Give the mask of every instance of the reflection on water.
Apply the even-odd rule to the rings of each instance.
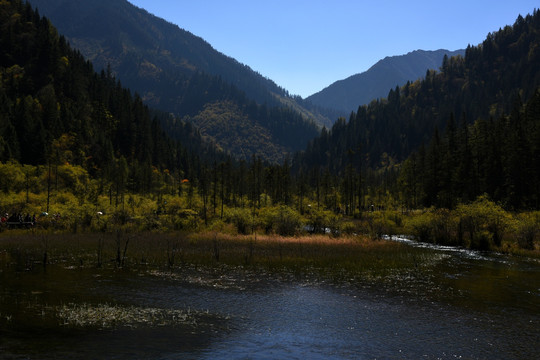
[[[372,359],[376,358],[433,359],[522,359],[535,357],[540,339],[540,268],[534,260],[521,260],[501,255],[490,255],[433,248],[431,258],[412,271],[367,278],[351,276],[337,281],[319,274],[270,273],[240,268],[203,269],[186,267],[177,272],[150,271],[145,273],[52,267],[31,272],[16,272],[4,267],[0,273],[0,354],[7,359],[105,358],[208,359],[222,358],[293,359]]]

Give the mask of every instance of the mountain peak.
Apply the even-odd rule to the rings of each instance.
[[[336,109],[347,114],[358,109],[358,107],[378,98],[386,97],[390,89],[403,85],[408,81],[413,81],[425,75],[427,69],[437,69],[441,66],[444,56],[464,55],[464,50],[451,51],[443,49],[428,51],[418,49],[403,55],[393,56],[388,56],[379,61],[364,72],[353,75],[345,79],[337,81],[319,92],[310,96],[306,99],[319,106]]]

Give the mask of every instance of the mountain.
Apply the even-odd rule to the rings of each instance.
[[[317,135],[320,125],[330,123],[329,119],[303,106],[273,82],[233,59],[215,50],[206,41],[131,4],[125,0],[30,0],[30,4],[37,7],[40,13],[46,15],[66,38],[76,48],[99,69],[103,68],[115,75],[126,86],[140,94],[145,103],[160,110],[176,114],[200,126],[200,118],[205,117],[205,124],[201,133],[214,141],[225,150],[240,158],[247,158],[256,154],[270,161],[280,161],[288,154],[304,147],[310,139]],[[271,111],[279,113],[280,123],[268,118]],[[223,126],[222,118],[230,118],[229,126]],[[222,123],[215,126],[208,126],[211,119]],[[281,135],[294,133],[293,140]],[[247,128],[258,132],[247,134]],[[251,144],[250,148],[242,148],[245,143]]]
[[[516,110],[516,105],[528,101],[534,96],[540,85],[540,11],[535,11],[533,15],[518,18],[513,26],[507,26],[497,32],[488,35],[485,41],[477,46],[468,46],[464,56],[444,57],[439,71],[428,71],[423,78],[391,90],[387,97],[359,107],[357,112],[352,113],[348,121],[341,119],[328,131],[323,131],[298,158],[297,167],[304,168],[320,167],[327,168],[334,173],[341,173],[351,164],[360,170],[387,168],[397,164],[408,158],[412,152],[419,150],[423,144],[430,143],[434,134],[448,128],[452,118],[458,124],[469,125],[480,119],[497,119]],[[539,127],[537,118],[531,129],[522,129],[525,134],[532,133]]]
[[[101,192],[109,184],[115,184],[116,191],[128,185],[131,191],[148,192],[158,185],[161,175],[194,178],[204,158],[208,162],[226,158],[213,146],[205,142],[192,126],[166,114],[152,113],[138,96],[134,96],[116,80],[104,72],[96,73],[91,63],[78,52],[72,49],[47,19],[20,0],[0,1],[0,120],[0,162],[17,162],[23,164],[39,165],[44,175],[43,165],[49,164],[49,175],[51,166],[71,166],[72,176],[99,178]],[[160,128],[160,122],[167,123],[178,140],[174,141]],[[34,190],[42,187],[43,182],[31,185]],[[77,190],[82,194],[87,190],[83,187]]]
[[[122,75],[123,81],[151,81],[162,73],[172,71],[188,76],[197,71],[220,76],[225,80],[249,94],[255,100],[259,102],[269,101],[271,93],[284,95],[285,91],[268,79],[264,78],[238,62],[218,52],[202,39],[135,6],[124,0],[97,0],[93,1],[75,0],[33,0],[29,2],[51,20],[55,26],[70,42],[72,46],[80,50],[83,55],[93,62],[97,69],[105,68],[110,64],[113,71]]]
[[[428,69],[439,69],[444,56],[464,55],[464,50],[451,51],[445,50],[430,51],[416,50],[405,55],[388,57],[379,61],[368,70],[364,72],[336,82],[305,99],[320,107],[337,109],[346,114],[357,110],[359,105],[364,105],[375,99],[386,97],[390,89],[403,85],[408,81],[414,81],[425,75]]]

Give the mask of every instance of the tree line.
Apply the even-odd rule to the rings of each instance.
[[[14,0],[0,3],[1,32],[0,77],[0,158],[5,176],[1,186],[4,192],[49,192],[64,188],[84,198],[107,195],[114,206],[125,206],[128,194],[148,195],[158,200],[165,195],[183,196],[200,201],[202,218],[223,217],[223,208],[234,207],[255,210],[267,206],[285,205],[296,208],[300,214],[315,211],[328,211],[359,217],[363,212],[398,206],[413,207],[433,206],[452,208],[484,194],[512,209],[538,208],[540,96],[536,86],[537,73],[532,70],[540,55],[532,52],[514,68],[511,53],[529,38],[537,42],[534,27],[540,24],[538,12],[517,21],[515,27],[490,36],[480,48],[468,47],[466,57],[444,59],[440,73],[429,71],[424,79],[390,91],[388,98],[363,106],[347,120],[340,118],[330,130],[324,129],[304,152],[288,157],[281,163],[270,163],[261,156],[253,155],[239,159],[206,140],[195,126],[168,113],[149,109],[138,95],[130,93],[107,69],[95,74],[91,63],[70,47],[49,22],[28,4]],[[286,132],[284,111],[253,104],[242,110],[274,123],[276,128]],[[473,89],[497,74],[499,80],[483,93]],[[493,60],[490,51],[497,51],[495,70],[485,62]],[[500,73],[500,68],[514,72],[512,77]],[[515,94],[510,106],[507,94]]]
[[[330,130],[323,129],[320,136],[311,141],[306,150],[296,156],[293,168],[298,172],[306,173],[315,168],[325,169],[349,183],[348,202],[351,206],[355,187],[358,194],[372,192],[389,193],[393,199],[401,199],[407,206],[416,207],[426,206],[455,207],[457,203],[468,202],[485,193],[512,209],[538,208],[538,155],[538,132],[540,116],[537,110],[538,94],[540,83],[540,54],[538,50],[540,42],[540,12],[536,9],[532,15],[519,16],[514,24],[489,35],[480,46],[468,46],[464,57],[445,57],[439,72],[429,69],[424,78],[390,90],[386,99],[378,99],[352,113],[348,120],[340,118]],[[356,203],[359,207],[362,196],[358,195]]]
[[[497,118],[503,114],[510,114],[518,98],[525,102],[533,96],[540,83],[540,53],[537,49],[540,42],[540,14],[536,9],[533,14],[518,18],[513,26],[508,26],[488,36],[482,44],[467,47],[465,56],[445,57],[439,71],[428,70],[423,78],[390,90],[386,99],[377,99],[350,114],[349,118],[337,121],[332,128],[325,130],[309,144],[300,160],[302,167],[322,166],[331,168],[333,174],[343,171],[348,164],[349,151],[360,152],[364,166],[377,169],[386,156],[398,163],[404,161],[410,154],[429,142],[435,128],[442,132],[446,127],[451,113],[460,118],[463,114],[469,125],[480,118]]]
[[[411,208],[436,206],[453,209],[460,203],[469,203],[485,193],[493,200],[511,209],[536,209],[540,208],[540,127],[540,88],[525,105],[517,100],[511,113],[495,119],[480,119],[469,125],[464,115],[458,122],[451,113],[444,135],[436,130],[429,144],[412,153],[401,167],[397,184],[404,202]]]
[[[197,171],[197,163],[206,156],[212,157],[219,152],[212,144],[205,143],[195,128],[167,114],[150,111],[139,96],[130,92],[108,71],[94,72],[92,64],[77,51],[71,49],[64,37],[60,36],[51,24],[27,3],[20,1],[8,1],[1,4],[1,24],[0,45],[3,49],[0,57],[0,161],[14,160],[23,164],[37,165],[50,163],[56,166],[68,163],[81,166],[93,177],[98,177],[113,181],[118,163],[127,163],[132,177],[133,190],[146,191],[150,188],[152,168],[179,170],[186,176]],[[165,133],[164,128],[171,132],[171,136]]]
[[[240,160],[220,150],[214,143],[205,140],[194,126],[168,113],[149,109],[138,95],[123,87],[109,69],[96,73],[91,63],[69,46],[64,37],[60,36],[50,22],[29,4],[15,0],[0,3],[1,34],[0,45],[3,50],[0,56],[0,160],[13,176],[6,176],[3,187],[4,192],[19,191],[32,183],[31,192],[48,191],[52,183],[72,191],[84,195],[88,181],[79,179],[98,179],[97,192],[111,194],[115,202],[122,202],[124,194],[129,192],[156,195],[167,193],[177,194],[185,189],[181,184],[185,180],[190,184],[187,188],[202,194],[215,207],[219,195],[219,201],[243,206],[247,199],[259,205],[259,195],[265,192],[278,201],[290,202],[291,184],[288,165],[269,164],[260,155]],[[252,104],[247,111],[269,122],[282,132],[287,127],[283,122],[292,115],[285,110]],[[74,179],[62,181],[61,173],[81,174]],[[39,179],[40,181],[16,181],[16,179]],[[23,170],[25,164],[31,166]]]

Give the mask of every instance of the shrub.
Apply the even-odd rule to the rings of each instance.
[[[516,235],[518,244],[520,248],[528,250],[533,250],[535,247],[535,239],[539,236],[540,232],[540,212],[523,214],[517,219]]]
[[[431,209],[420,215],[415,215],[408,221],[407,226],[408,228],[412,229],[412,234],[418,241],[448,245],[461,245],[458,234],[458,223],[456,219],[448,209]]]
[[[505,230],[511,222],[511,218],[509,214],[504,211],[504,209],[489,199],[485,195],[479,197],[476,201],[471,204],[458,206],[456,210],[462,229],[463,235],[468,234],[470,242],[469,247],[477,249],[486,250],[490,249],[493,245],[497,246],[501,245]]]
[[[174,219],[174,230],[194,231],[198,229],[201,224],[201,221],[196,211],[189,209],[178,210]]]
[[[325,210],[310,209],[308,214],[306,216],[306,228],[309,232],[314,233],[325,233],[326,229],[330,229],[333,222],[335,222],[334,219],[335,215],[332,212]]]
[[[357,234],[359,232],[358,229],[357,225],[353,222],[351,221],[346,221],[341,224],[341,230],[344,234],[349,235]]]
[[[430,211],[420,215],[413,216],[409,221],[409,226],[412,230],[412,234],[415,238],[417,240],[421,242],[434,242],[432,235],[432,217]]]
[[[487,230],[481,230],[472,234],[470,246],[471,249],[478,250],[486,251],[491,249],[492,245],[492,242],[493,234],[491,233]]]
[[[459,231],[458,222],[452,212],[447,209],[438,209],[431,212],[431,237],[435,243],[445,245],[463,245],[462,241],[462,237],[459,236]]]
[[[370,237],[374,239],[379,239],[386,235],[394,235],[396,232],[397,226],[393,219],[394,219],[394,212],[381,212],[377,211],[377,212],[368,213],[365,218],[367,223]]]
[[[5,163],[0,163],[0,190],[6,193],[12,191],[16,192],[21,191],[25,188],[25,184],[26,176],[21,165],[15,162],[9,162]]]
[[[215,232],[222,234],[232,234],[230,235],[237,233],[237,228],[232,224],[226,222],[220,219],[215,219],[206,227],[207,231],[217,233]]]
[[[295,210],[287,206],[277,206],[279,207],[263,208],[260,212],[260,224],[264,229],[266,233],[274,232],[283,236],[292,236],[298,233],[299,229],[301,228],[302,222],[300,214]]]
[[[278,217],[276,220],[276,231],[279,235],[286,236],[292,236],[297,234],[302,224],[301,217],[299,213],[295,210],[287,206],[281,206],[279,210]]]
[[[274,230],[275,222],[278,217],[279,209],[278,207],[264,207],[259,211],[258,224],[264,231],[266,234],[270,234]]]
[[[73,206],[76,204],[78,204],[78,200],[72,193],[63,191],[64,192],[59,192],[54,199],[56,203],[56,205],[63,205],[64,207],[69,206]]]
[[[58,180],[62,183],[66,190],[70,190],[72,192],[77,195],[85,193],[89,182],[89,176],[86,170],[79,166],[66,164],[60,166],[56,169],[57,173]]]
[[[131,217],[127,211],[118,209],[112,215],[112,220],[114,224],[120,225],[124,225],[128,223],[129,220],[130,222]]]
[[[252,231],[254,223],[253,222],[253,216],[250,209],[244,208],[233,208],[228,210],[224,213],[226,221],[234,225],[240,234],[248,234]]]

